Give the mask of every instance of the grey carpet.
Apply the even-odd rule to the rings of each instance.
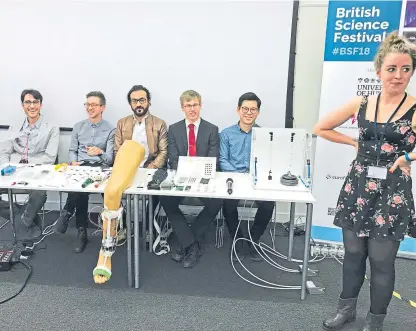
[[[33,266],[33,275],[23,293],[11,301],[0,306],[0,330],[150,330],[321,330],[322,319],[334,311],[341,286],[341,267],[336,261],[328,259],[315,265],[320,273],[316,279],[325,285],[326,293],[321,296],[308,296],[304,302],[300,301],[300,291],[288,291],[264,289],[249,284],[240,279],[232,269],[229,260],[229,240],[226,234],[223,248],[217,249],[213,246],[215,235],[213,225],[206,237],[205,252],[195,269],[187,270],[170,259],[169,255],[159,256],[141,251],[140,278],[141,288],[137,290],[127,288],[125,245],[118,248],[113,259],[113,277],[108,284],[101,286],[94,285],[92,278],[92,270],[96,263],[100,240],[99,236],[90,236],[93,229],[89,230],[90,242],[83,254],[72,254],[72,245],[77,233],[72,224],[66,235],[52,235],[46,239],[28,262]],[[386,323],[385,330],[414,330],[416,323],[416,310],[393,297]],[[398,259],[396,289],[400,294],[416,300],[414,277],[416,269],[414,261]],[[287,285],[300,285],[300,275],[292,275],[272,268],[265,263],[245,262],[248,269],[269,281]],[[27,271],[18,264],[13,271],[0,273],[0,301],[11,295],[21,286]],[[359,314],[357,322],[344,330],[355,330],[362,324],[369,305],[369,287],[366,281],[361,294],[359,304]],[[287,235],[279,225],[277,229],[276,243],[280,252],[287,252]],[[295,237],[295,256],[301,258],[303,237]],[[10,227],[0,229],[0,240],[4,245],[10,238]],[[47,224],[55,219],[57,214],[54,212],[47,214]],[[297,267],[297,265],[279,260],[287,267]]]

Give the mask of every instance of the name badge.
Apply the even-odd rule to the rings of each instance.
[[[368,168],[367,177],[370,178],[382,179],[386,179],[387,175],[387,168],[383,167],[375,166],[369,166]]]

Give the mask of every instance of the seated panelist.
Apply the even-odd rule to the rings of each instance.
[[[4,166],[9,163],[54,164],[57,156],[59,141],[59,128],[48,123],[48,122],[41,113],[43,97],[39,91],[31,89],[26,89],[21,94],[21,101],[23,110],[25,114],[25,119],[9,126],[9,131],[16,133],[21,132],[20,136],[14,140],[0,143],[0,165]],[[27,228],[29,234],[33,237],[40,236],[40,231],[37,225],[39,222],[38,214],[41,210],[46,200],[46,191],[31,191],[27,205],[21,217],[22,222]]]
[[[256,94],[249,92],[242,95],[238,100],[237,113],[239,117],[238,123],[223,130],[220,135],[220,167],[223,172],[231,172],[248,173],[250,169],[250,161],[252,130],[253,127],[258,126],[255,122],[260,112],[261,101]],[[274,202],[266,201],[255,201],[258,207],[253,224],[250,230],[253,242],[258,243],[265,230],[272,216],[274,208]],[[238,238],[243,238],[240,228],[237,233],[238,222],[238,200],[226,199],[223,204],[223,212],[229,233],[233,240],[235,236]],[[252,245],[249,245],[248,257],[256,262],[263,260]],[[244,257],[243,252],[242,245],[237,243],[235,247],[240,260]],[[239,243],[244,243],[240,240]]]
[[[115,128],[108,122],[103,119],[103,113],[106,107],[106,99],[102,92],[96,91],[86,94],[86,101],[84,104],[88,118],[80,122],[76,123],[73,129],[69,151],[69,163],[74,166],[80,165],[89,166],[112,166],[114,154],[114,144]],[[55,225],[55,232],[61,233],[65,233],[67,229],[69,221],[75,211],[76,225],[78,232],[77,239],[74,244],[74,253],[82,253],[88,241],[86,229],[88,225],[88,207],[89,193],[79,192],[70,192],[63,210]]]
[[[219,142],[218,127],[204,120],[200,116],[200,112],[202,107],[202,103],[200,94],[193,90],[189,90],[182,93],[180,97],[181,108],[185,115],[185,119],[178,122],[169,127],[168,136],[168,161],[171,168],[176,170],[178,165],[179,156],[185,156],[216,157],[218,161],[219,151]],[[173,252],[172,257],[176,262],[183,262],[184,268],[192,268],[198,261],[202,253],[201,239],[205,232],[220,210],[222,203],[221,199],[200,198],[204,206],[203,210],[199,214],[196,218],[192,226],[188,226],[186,219],[179,207],[182,197],[160,196],[160,202],[170,222],[178,240],[178,248]]]
[[[117,126],[115,137],[115,144],[114,153],[117,154],[120,148],[126,140],[132,140],[143,146],[145,152],[144,159],[140,162],[140,167],[145,168],[154,169],[165,168],[167,163],[168,153],[168,149],[167,126],[165,121],[150,113],[149,109],[151,105],[151,95],[149,90],[145,87],[141,85],[134,85],[129,91],[127,95],[127,99],[132,111],[132,114],[119,120]],[[151,196],[154,210],[158,203],[158,196]],[[118,232],[119,241],[124,237],[125,232]]]
[[[133,114],[123,118],[118,121],[115,136],[115,142],[114,153],[116,154],[123,143],[127,140],[134,140],[143,146],[145,150],[145,156],[140,165],[142,167],[154,169],[162,168],[166,167],[168,152],[167,124],[163,120],[150,113],[149,110],[151,103],[151,95],[148,89],[141,85],[135,85],[130,90],[127,95],[128,102],[131,108]]]

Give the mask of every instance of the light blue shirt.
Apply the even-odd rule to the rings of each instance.
[[[115,127],[103,119],[97,123],[91,123],[88,119],[80,122],[76,123],[73,129],[69,151],[69,162],[79,162],[102,163],[109,166],[112,166],[113,162]],[[88,155],[87,148],[92,146],[100,148],[103,151],[103,155],[92,156]]]
[[[250,168],[251,141],[252,137],[252,129],[248,132],[243,131],[238,124],[237,124],[223,130],[220,135],[220,167],[222,171],[229,172],[236,172],[245,173],[249,172]]]

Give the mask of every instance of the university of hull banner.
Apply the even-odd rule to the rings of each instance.
[[[384,1],[329,1],[328,14],[319,117],[323,116],[339,107],[355,96],[376,95],[381,92],[381,85],[375,73],[373,60],[381,41],[392,31],[399,31],[408,37],[412,42],[416,40],[416,1]],[[312,237],[316,240],[342,242],[342,234],[341,229],[333,225],[334,213],[339,193],[350,165],[355,156],[355,149],[351,146],[332,143],[318,138],[316,146],[313,188],[313,193],[317,201],[314,208],[313,219]],[[337,129],[347,135],[358,138],[357,120],[352,118]],[[416,254],[416,239],[406,237],[401,244],[400,251],[411,254]],[[415,95],[416,89],[409,85],[409,92]],[[414,181],[416,182],[415,164],[412,170]],[[414,186],[413,193],[416,200],[416,191]],[[414,76],[412,85],[416,86]]]

